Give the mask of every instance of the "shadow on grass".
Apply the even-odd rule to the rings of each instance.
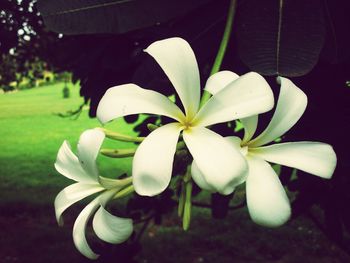
[[[141,241],[141,247],[137,244],[130,246],[114,246],[101,242],[94,236],[90,227],[88,227],[87,236],[92,247],[98,252],[102,254],[101,258],[95,262],[145,262],[182,262],[187,263],[198,262],[249,262],[339,262],[350,262],[350,257],[344,252],[332,244],[308,219],[301,217],[278,229],[268,229],[260,227],[252,223],[245,208],[230,213],[227,218],[220,220],[211,219],[210,211],[206,209],[195,208],[190,230],[185,232],[181,229],[179,220],[175,214],[168,215],[164,218],[162,226],[151,224],[146,231]],[[3,199],[0,200],[0,224],[2,228],[0,242],[0,262],[91,262],[77,252],[72,241],[71,233],[75,218],[82,209],[83,204],[76,205],[65,214],[65,226],[60,229],[57,225],[54,214],[53,201],[58,189],[50,188],[35,188],[26,190],[2,190]],[[138,252],[135,261],[131,261],[125,256]],[[136,230],[141,227],[137,225]]]

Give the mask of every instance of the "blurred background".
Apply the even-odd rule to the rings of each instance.
[[[230,0],[217,1],[99,0],[82,1],[76,0],[1,0],[0,7],[0,225],[2,229],[0,237],[0,262],[89,262],[75,248],[71,236],[74,220],[86,202],[75,205],[65,213],[65,226],[60,228],[55,221],[53,202],[57,193],[71,182],[56,172],[53,165],[60,145],[67,139],[74,149],[80,134],[86,129],[101,126],[95,117],[97,105],[105,90],[114,85],[132,82],[170,95],[174,94],[173,88],[157,64],[141,51],[154,41],[175,36],[184,37],[191,45],[197,57],[203,84],[208,76],[221,41]],[[326,262],[350,262],[350,205],[349,143],[347,139],[350,129],[350,51],[348,6],[346,1],[277,1],[239,0],[235,2],[235,14],[232,33],[222,67],[240,74],[255,70],[266,77],[277,96],[279,91],[274,79],[278,75],[289,77],[309,96],[308,110],[299,122],[282,140],[314,140],[333,144],[338,157],[338,166],[332,179],[328,181],[303,173],[276,167],[292,201],[293,217],[284,227],[269,229],[255,225],[250,219],[245,204],[243,187],[229,197],[194,191],[194,207],[190,229],[184,232],[176,212],[175,192],[169,191],[154,199],[136,197],[124,200],[119,205],[129,211],[151,212],[152,216],[140,221],[130,242],[124,245],[112,246],[97,239],[90,227],[87,234],[91,246],[102,255],[98,262]],[[147,124],[159,121],[157,117],[133,116],[108,125],[112,129],[126,134],[143,135],[148,133]],[[101,155],[98,160],[102,172],[112,177],[130,171],[131,158],[109,160]],[[230,127],[219,125],[213,128],[223,132],[241,131],[233,122]],[[113,148],[131,148],[128,144],[107,140],[104,145]],[[181,170],[181,165],[175,166],[174,174]],[[262,127],[269,116],[263,116]]]

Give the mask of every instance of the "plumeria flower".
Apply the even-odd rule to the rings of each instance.
[[[242,76],[216,94],[200,109],[200,80],[197,62],[193,51],[187,42],[180,38],[172,38],[154,42],[145,51],[154,58],[166,74],[173,85],[182,103],[184,112],[165,96],[157,92],[142,88],[134,84],[125,84],[108,89],[98,105],[97,112],[98,119],[104,124],[119,117],[142,113],[163,115],[175,120],[151,132],[139,146],[134,157],[132,171],[135,190],[139,195],[153,196],[159,194],[168,186],[171,179],[173,161],[179,136],[181,132],[185,143],[209,184],[220,193],[227,194],[231,193],[236,185],[242,182],[247,168],[246,162],[238,150],[229,143],[220,135],[210,130],[206,126],[229,121],[250,116],[270,110],[273,106],[274,102],[272,90],[263,77],[256,73],[249,73]],[[222,73],[216,73],[207,81],[206,90],[215,84],[222,85]]]
[[[96,164],[96,159],[105,136],[101,130],[97,129],[90,129],[82,133],[79,140],[77,148],[77,157],[72,151],[68,142],[65,140],[59,150],[55,164],[56,170],[64,176],[75,181],[75,183],[63,189],[57,196],[54,203],[55,207],[56,218],[59,224],[63,225],[62,215],[65,210],[75,203],[92,194],[99,193],[99,195],[88,204],[80,213],[75,222],[73,229],[73,238],[75,246],[82,254],[91,259],[95,259],[99,256],[92,251],[88,244],[85,236],[85,232],[88,220],[94,213],[93,224],[94,231],[99,238],[107,242],[115,244],[121,243],[128,239],[133,230],[132,221],[131,219],[116,217],[109,213],[105,208],[106,204],[120,191],[122,187],[128,184],[127,179],[131,183],[130,178],[119,180],[106,178],[99,176],[98,170]]]
[[[247,204],[250,215],[253,221],[261,225],[271,227],[276,227],[282,225],[290,218],[291,212],[290,202],[282,185],[276,173],[268,162],[292,167],[323,178],[330,179],[336,166],[337,159],[333,148],[329,145],[324,143],[307,141],[295,142],[278,143],[266,146],[265,145],[271,143],[291,129],[300,118],[306,109],[307,103],[307,98],[303,91],[298,88],[288,79],[280,77],[278,79],[281,85],[280,93],[275,112],[269,124],[266,128],[260,135],[253,139],[258,123],[258,115],[241,119],[245,132],[243,140],[237,137],[226,137],[227,140],[240,149],[248,162],[249,170],[246,182],[246,188]],[[199,186],[210,191],[215,191],[205,181],[202,174],[195,163],[192,164],[192,177]],[[236,77],[234,73],[227,73],[227,82],[230,74],[233,79]],[[212,93],[220,92],[220,89],[212,89]]]

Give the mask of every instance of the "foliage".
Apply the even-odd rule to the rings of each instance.
[[[73,0],[68,2],[63,0],[51,1],[42,1],[38,0],[38,6],[46,24],[54,31],[68,35],[73,34],[110,33],[124,33],[133,30],[147,27],[164,22],[181,15],[185,14],[193,9],[197,8],[209,1],[207,0],[196,0],[192,1],[180,0],[175,1],[173,0],[165,2],[161,0],[146,0],[142,1],[132,0],[127,1],[109,0],[93,0],[88,2],[79,0]],[[148,13],[146,17],[143,14],[146,9]],[[89,19],[93,13],[94,19]]]
[[[261,1],[249,0],[245,1],[238,13],[236,22],[237,30],[238,52],[243,62],[249,67],[265,75],[298,76],[304,75],[310,71],[315,66],[324,43],[326,31],[325,26],[325,19],[322,10],[322,1],[317,0],[303,1]]]
[[[56,61],[55,52],[56,44],[62,41],[58,34],[47,31],[44,27],[41,17],[38,12],[34,0],[24,0],[20,1],[14,0],[6,0],[1,1],[0,22],[1,23],[0,30],[0,87],[6,91],[16,88],[32,88],[40,84],[35,80],[47,77],[47,72],[57,72],[61,71],[59,65]]]

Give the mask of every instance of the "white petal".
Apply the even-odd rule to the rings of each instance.
[[[239,120],[242,122],[244,129],[244,137],[242,141],[243,144],[249,142],[254,135],[256,131],[258,122],[258,115],[255,115],[253,116],[241,119]]]
[[[239,78],[239,77],[236,73],[229,71],[222,71],[218,72],[209,77],[207,81],[205,86],[205,90],[214,95],[220,91],[224,88],[230,83]]]
[[[290,202],[280,181],[277,175],[269,164],[263,160],[258,158],[248,158],[249,172],[246,182],[246,186],[247,204],[250,216],[254,222],[260,225],[268,227],[277,227],[282,225],[290,218],[291,212]]]
[[[223,194],[228,194],[232,193],[235,187],[242,182],[242,179],[246,177],[247,165],[245,159],[239,151],[233,145],[220,135],[205,128],[199,127],[195,128],[192,128],[183,132],[183,138],[199,169],[202,173],[205,181],[209,184],[211,188]]]
[[[239,137],[235,136],[228,136],[224,138],[226,139],[225,140],[229,142],[235,147],[242,152],[242,149],[238,149],[241,148],[242,141]],[[244,153],[243,155],[245,155]]]
[[[79,182],[94,183],[95,183],[95,181],[90,175],[86,173],[82,167],[76,155],[71,151],[71,147],[67,141],[64,141],[58,152],[57,158],[55,163],[55,167],[58,172],[68,178]]]
[[[273,141],[284,134],[295,125],[295,124],[300,118],[304,112],[306,108],[307,104],[307,97],[303,91],[296,86],[288,79],[282,77],[278,77],[281,82],[281,87],[280,94],[278,100],[276,109],[272,118],[267,128],[257,137],[249,143],[250,146],[255,147],[263,145]]]
[[[100,149],[105,137],[105,135],[103,131],[99,129],[90,129],[83,132],[80,137],[78,143],[77,148],[78,154],[78,158],[81,164],[81,165],[88,175],[90,175],[94,180],[98,181],[98,175],[99,173],[96,164],[96,159],[98,155]]]
[[[141,195],[152,196],[156,195],[165,190],[169,183],[171,178],[174,155],[176,150],[176,146],[181,129],[182,129],[179,123],[169,123],[155,130],[147,136],[143,142],[139,146],[136,151],[133,162],[133,167],[132,171],[133,175],[133,182],[136,192]]]
[[[63,225],[62,215],[65,210],[75,203],[79,201],[88,196],[101,191],[105,189],[104,188],[97,184],[92,184],[77,183],[70,185],[65,188],[61,191],[59,193],[56,197],[54,203],[56,218],[59,225]]]
[[[208,184],[204,177],[202,172],[199,170],[198,166],[195,161],[193,161],[191,167],[191,175],[194,181],[202,190],[206,190],[210,192],[216,192],[216,191],[212,186]]]
[[[175,119],[179,121],[184,118],[182,111],[172,102],[165,96],[155,91],[144,89],[134,84],[125,84],[108,89],[99,103],[97,110],[97,117],[103,124],[119,117],[135,114],[145,113],[150,114],[164,115]]]
[[[144,51],[148,53],[156,60],[166,74],[176,90],[181,100],[186,112],[186,115],[190,118],[194,116],[198,109],[200,97],[200,80],[198,66],[194,53],[189,44],[184,39],[178,38],[171,38],[154,42]]]
[[[268,111],[273,107],[274,101],[272,90],[264,78],[256,73],[252,72],[244,75],[232,82],[219,92],[212,96],[208,101],[201,109],[193,121],[194,125],[206,126],[247,117]]]
[[[121,243],[125,241],[129,238],[133,231],[133,224],[131,219],[127,218],[122,218],[115,216],[111,214],[102,206],[101,206],[94,216],[93,221],[93,228],[96,234],[100,239],[113,244],[117,244]]]
[[[195,161],[192,162],[191,171],[192,177],[195,182],[201,189],[206,190],[210,192],[216,192],[216,191],[212,186],[208,184],[203,174],[199,169],[198,166]],[[234,146],[237,150],[241,152],[244,157],[247,153],[248,152],[241,148],[241,139],[238,137],[233,136],[229,136],[224,138],[225,140]],[[228,185],[225,190],[228,193],[232,193],[234,190],[236,185],[238,185],[244,182],[246,177],[242,176],[240,181],[234,181],[232,185]]]
[[[85,234],[87,224],[90,218],[95,211],[100,207],[101,203],[105,203],[118,191],[110,190],[103,193],[92,201],[83,209],[77,218],[74,224],[73,231],[73,240],[76,247],[79,251],[81,253],[85,256],[91,259],[97,259],[99,255],[93,252],[87,242]]]
[[[77,218],[74,225],[73,230],[73,240],[75,245],[79,252],[90,259],[97,259],[99,255],[93,252],[88,243],[87,242],[85,234],[86,228],[88,221],[92,215],[97,209],[99,207],[99,203],[95,200],[88,204],[82,211]]]
[[[250,149],[251,153],[270,162],[279,164],[299,169],[304,171],[327,179],[331,178],[336,166],[337,158],[332,146],[324,143],[316,142],[292,142],[288,143],[273,144],[274,145]]]

